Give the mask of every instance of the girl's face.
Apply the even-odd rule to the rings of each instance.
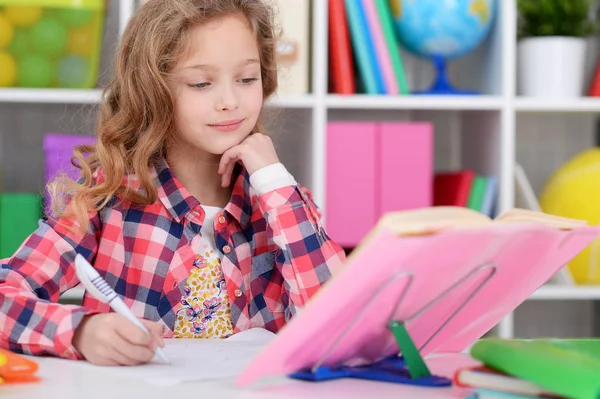
[[[175,144],[180,150],[204,153],[208,155],[221,155],[228,149],[242,142],[250,133],[257,121],[263,103],[263,93],[257,40],[244,16],[227,16],[195,27],[190,31],[191,49],[190,56],[178,64],[174,71],[173,88],[176,100],[175,109],[178,131],[178,139]]]

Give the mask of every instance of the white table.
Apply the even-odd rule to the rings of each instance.
[[[190,383],[167,387],[154,386],[138,380],[128,380],[92,367],[83,367],[71,361],[48,358],[34,358],[40,365],[39,376],[43,378],[42,382],[19,385],[0,385],[0,397],[4,399],[13,398],[64,399],[117,399],[121,398],[134,399],[163,399],[167,398],[182,399],[186,397],[214,399],[222,398],[233,399],[272,399],[296,398],[300,399],[321,398],[343,399],[358,398],[395,398],[414,398],[427,399],[464,398],[469,394],[468,390],[455,387],[447,388],[424,388],[398,384],[348,379],[317,383],[304,382],[283,377],[264,380],[249,387],[240,388],[235,385],[232,379],[227,379]],[[452,354],[426,359],[432,373],[449,377],[457,367],[476,363],[465,354]]]

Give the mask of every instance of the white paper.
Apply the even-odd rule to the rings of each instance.
[[[226,339],[171,339],[166,341],[164,351],[171,361],[169,365],[162,364],[154,361],[148,364],[138,366],[108,367],[99,367],[86,362],[76,362],[84,367],[94,367],[99,371],[110,373],[128,379],[138,379],[150,384],[165,386],[169,386],[187,382],[226,378],[231,378],[239,374],[264,346],[270,342],[276,335],[271,332],[261,328],[255,328],[234,335]]]

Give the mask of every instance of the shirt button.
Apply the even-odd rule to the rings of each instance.
[[[218,217],[218,220],[219,224],[224,224],[225,222],[225,217],[222,215]]]
[[[236,289],[234,292],[234,295],[238,298],[242,296],[242,291],[240,289]]]
[[[226,254],[229,254],[231,251],[231,247],[229,245],[225,245],[223,248],[223,252]]]

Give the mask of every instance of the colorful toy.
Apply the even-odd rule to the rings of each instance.
[[[31,34],[31,41],[33,49],[40,54],[52,57],[58,56],[66,47],[68,35],[67,29],[61,21],[53,18],[45,17],[32,27]]]
[[[96,37],[92,26],[77,27],[69,29],[68,37],[67,50],[68,54],[84,56],[89,58],[92,54],[94,50]]]
[[[43,13],[43,8],[39,6],[17,5],[8,5],[5,9],[5,15],[15,26],[26,27],[30,26],[36,23],[41,17]]]
[[[17,28],[14,32],[13,38],[8,48],[10,52],[14,57],[18,59],[27,55],[30,51],[30,42],[29,35],[27,30],[23,28]]]
[[[541,194],[540,204],[544,212],[566,217],[585,220],[592,225],[600,224],[600,148],[594,147],[579,153],[556,170],[548,180]],[[581,284],[600,284],[600,240],[596,240],[577,256],[569,262],[568,266],[576,283]]]
[[[0,70],[0,87],[73,88],[81,89],[94,87],[97,80],[103,30],[103,19],[106,6],[106,0],[0,0],[0,52],[7,52],[8,57],[4,56],[0,59],[1,65],[6,65],[7,69]]]
[[[57,15],[59,19],[66,23],[69,27],[80,27],[88,25],[93,18],[94,14],[91,10],[85,9],[69,9],[65,8],[57,11]]]
[[[50,87],[54,73],[54,69],[52,63],[46,58],[39,55],[31,54],[23,57],[18,64],[18,84],[22,87],[37,87],[41,88]]]
[[[0,14],[0,49],[6,47],[12,40],[14,33],[14,28],[12,24],[11,24],[9,20],[4,14]]]
[[[89,62],[84,58],[73,54],[72,56],[68,56],[61,59],[58,65],[58,84],[62,87],[71,88],[75,88],[83,86],[88,78],[90,69]]]
[[[9,87],[14,85],[16,81],[17,67],[16,63],[12,56],[6,52],[0,50],[0,86]]]

